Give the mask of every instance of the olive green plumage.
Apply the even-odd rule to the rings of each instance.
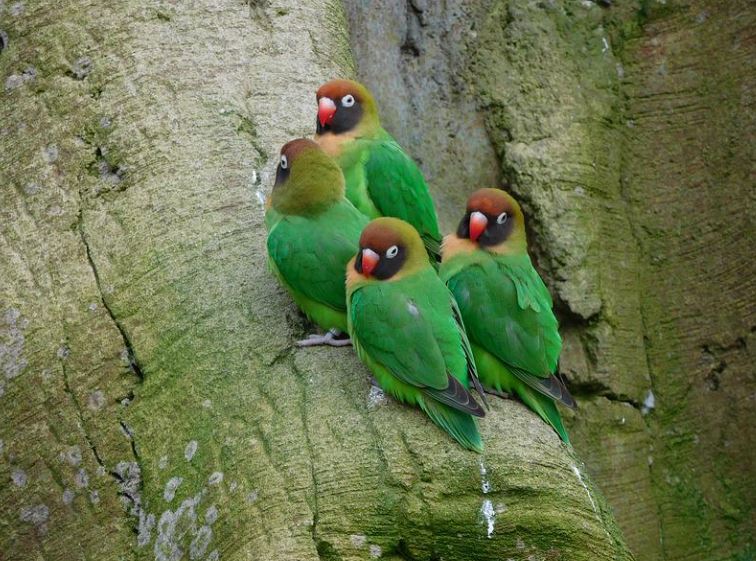
[[[298,139],[282,147],[275,185],[266,211],[265,222],[268,229],[267,247],[270,267],[298,305],[307,316],[325,330],[336,329],[345,332],[347,328],[345,282],[344,272],[346,264],[357,252],[360,233],[368,220],[344,197],[344,181],[339,167],[313,141]]]
[[[443,260],[439,273],[453,294],[459,306],[477,363],[481,381],[485,387],[514,394],[549,423],[566,443],[569,439],[554,401],[560,401],[569,406],[574,406],[574,401],[563,383],[554,375],[561,349],[561,341],[548,290],[532,264],[527,252],[523,217],[519,204],[501,190],[483,189],[470,196],[466,213],[456,233],[445,239]]]
[[[477,383],[474,359],[454,300],[429,263],[422,242],[417,233],[408,223],[392,218],[379,218],[368,225],[360,240],[360,252],[347,268],[347,287],[349,334],[360,357],[372,371],[381,388],[401,401],[418,406],[439,426],[466,448],[481,452],[483,445],[473,416],[483,416],[484,412],[468,391],[471,382]]]
[[[344,172],[346,183],[346,196],[360,211],[371,219],[382,216],[397,217],[410,223],[419,233],[434,264],[440,260],[440,246],[441,238],[435,209],[424,177],[415,163],[380,125],[376,103],[367,89],[359,83],[346,80],[334,80],[323,85],[318,91],[319,113],[316,140],[339,164]]]

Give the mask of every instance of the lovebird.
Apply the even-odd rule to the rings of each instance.
[[[437,425],[446,431],[465,448],[481,452],[483,445],[474,417],[483,417],[485,413],[468,390],[470,383],[477,383],[476,367],[459,312],[451,294],[428,261],[423,242],[414,228],[402,220],[386,217],[373,220],[363,231],[359,241],[359,251],[347,266],[347,291],[349,334],[359,357],[372,371],[380,387],[400,401],[419,406]]]
[[[327,332],[325,336],[312,335],[308,339],[297,342],[299,346],[326,344],[337,346],[349,344],[349,340],[337,338],[339,334],[347,331],[345,278],[345,265],[358,250],[360,234],[368,221],[345,197],[344,177],[339,167],[313,140],[298,139],[285,144],[281,149],[274,187],[268,200],[265,221],[268,230],[267,247],[269,266],[303,312],[314,322]]]
[[[315,139],[322,148],[338,162],[345,176],[347,198],[364,214],[371,219],[382,216],[397,217],[410,223],[419,232],[431,260],[435,265],[440,259],[440,247],[441,239],[436,212],[424,177],[416,164],[381,126],[375,101],[369,91],[361,84],[347,80],[333,80],[321,86],[316,93],[318,108]]]
[[[570,442],[555,402],[559,401],[570,407],[575,407],[574,400],[563,383],[554,375],[562,346],[557,320],[553,313],[550,294],[528,256],[524,217],[518,203],[506,192],[496,189],[479,189],[468,198],[466,211],[455,234],[447,235],[443,244],[443,257],[439,275],[453,293],[462,315],[483,386],[492,391],[514,393],[553,428],[566,443]]]

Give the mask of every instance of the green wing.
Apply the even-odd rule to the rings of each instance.
[[[489,406],[483,389],[480,383],[475,359],[473,351],[465,329],[461,312],[451,292],[448,293],[449,299],[456,328],[459,334],[466,360],[468,378],[475,388],[487,408]]]
[[[483,443],[475,421],[474,417],[451,407],[447,407],[441,403],[430,400],[425,400],[420,406],[430,418],[435,423],[447,432],[465,448],[478,452],[483,452]]]
[[[509,370],[500,360],[477,345],[473,345],[473,351],[477,363],[481,371],[487,373],[493,389],[517,394],[524,403],[536,413],[554,429],[564,442],[569,443],[569,437],[563,423],[555,402],[551,397],[543,394],[524,382],[517,376],[513,375]]]
[[[468,362],[458,328],[451,312],[448,292],[429,267],[432,280],[421,278],[394,282],[374,283],[358,288],[350,297],[350,333],[360,353],[367,355],[368,361],[386,369],[399,383],[383,388],[392,393],[401,394],[400,385],[406,384],[437,401],[469,414],[483,416],[483,411],[466,389]],[[408,290],[408,284],[417,284],[420,290]]]
[[[336,205],[316,218],[296,216],[284,216],[272,227],[267,239],[267,247],[270,260],[287,287],[313,301],[341,312],[346,312],[345,276],[346,264],[358,252],[360,232],[368,220],[351,205]]]
[[[439,261],[441,237],[435,209],[425,179],[415,163],[388,134],[384,133],[381,138],[369,141],[366,160],[364,164],[368,195],[381,215],[401,218],[414,226],[420,234],[428,252],[433,258],[435,262]]]
[[[561,338],[558,331],[558,323],[551,309],[552,301],[547,289],[532,265],[528,255],[514,256],[499,256],[476,261],[449,278],[448,283],[460,307],[470,339],[503,362],[512,373],[533,388],[571,406],[574,402],[563,384],[554,376],[561,348]]]

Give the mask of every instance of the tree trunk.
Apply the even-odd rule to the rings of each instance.
[[[463,451],[415,410],[400,406],[371,388],[365,370],[349,349],[294,349],[291,342],[311,329],[266,269],[262,201],[269,190],[279,145],[313,130],[315,87],[332,76],[354,74],[343,7],[333,0],[269,1],[107,2],[0,2],[0,256],[0,559],[488,559],[630,560],[608,508],[573,453],[543,423],[517,402],[496,400],[481,427],[487,450],[483,457]],[[688,499],[685,508],[711,499],[699,494],[703,477],[719,487],[744,481],[729,463],[737,454],[749,459],[746,434],[700,433],[713,457],[712,437],[731,441],[733,448],[704,464],[705,476],[694,472],[692,436],[705,421],[678,387],[692,376],[686,349],[703,335],[698,299],[688,302],[681,291],[696,274],[686,242],[722,239],[714,218],[736,217],[737,199],[721,197],[708,222],[692,211],[679,232],[669,221],[695,202],[688,192],[670,190],[682,167],[668,169],[670,188],[655,204],[676,203],[656,214],[650,162],[667,162],[653,146],[655,114],[644,107],[644,80],[661,80],[645,57],[648,28],[664,24],[692,41],[695,22],[665,11],[633,24],[629,7],[614,12],[570,2],[569,11],[522,2],[485,2],[470,12],[479,28],[445,50],[449,69],[469,68],[456,81],[455,95],[467,94],[464,122],[486,154],[444,140],[443,149],[415,151],[429,167],[451,151],[470,168],[433,185],[447,227],[472,185],[468,173],[490,184],[501,174],[512,181],[532,216],[537,253],[563,308],[569,349],[563,364],[585,405],[573,423],[579,444],[624,516],[636,498],[678,536],[668,558],[681,558],[682,536],[700,527],[675,516],[672,490]],[[747,273],[746,252],[730,246],[716,254],[723,268],[716,288],[698,285],[698,297],[715,294],[721,339],[707,347],[723,403],[747,377],[746,340],[731,348],[725,327],[739,333],[739,312],[727,298],[735,275]],[[703,180],[722,178],[735,193],[749,170],[731,174],[730,160],[747,161],[747,145],[723,142],[748,130],[737,118],[745,100],[705,117],[721,128],[721,143],[694,184],[701,205],[721,191]],[[729,516],[703,542],[732,536],[730,551],[744,543],[742,514],[753,497],[729,489],[722,503],[700,511],[707,528],[721,506]],[[745,99],[748,91],[734,72],[743,66],[745,41],[734,48],[742,60],[709,60],[701,97],[711,104],[730,93],[713,72],[725,74]],[[616,78],[614,53],[603,53],[599,24],[627,40],[626,79]],[[702,22],[714,41],[747,28],[747,20],[726,27],[730,7]],[[639,489],[616,491],[607,473],[609,462],[623,462]],[[702,391],[695,402],[723,420],[744,418],[737,409],[726,415]],[[652,379],[658,407],[646,418],[637,411]],[[672,295],[687,303],[668,315],[659,313]],[[669,339],[651,318],[665,319],[680,336]],[[681,133],[671,118],[660,127],[674,143]],[[747,240],[744,220],[733,218],[728,230]],[[607,261],[629,246],[633,249],[621,268]],[[647,471],[648,444],[659,441],[650,476]],[[659,267],[675,276],[661,286],[652,276]],[[394,106],[405,106],[415,88],[410,84]],[[353,45],[362,44],[349,6]],[[430,10],[420,1],[411,4],[419,19]],[[668,228],[675,237],[670,248],[660,244]],[[612,423],[612,417],[627,410],[628,424]],[[406,139],[397,133],[413,152],[423,138]],[[406,58],[422,46],[397,47]],[[407,112],[403,126],[411,131],[415,113]],[[602,72],[589,65],[606,56]],[[747,289],[739,305],[750,312]]]
[[[560,365],[581,405],[569,425],[575,446],[612,505],[631,550],[642,560],[700,560],[751,559],[754,528],[754,369],[753,336],[756,319],[753,207],[754,117],[753,109],[756,11],[748,1],[536,2],[509,0],[438,2],[393,0],[391,8],[346,0],[359,76],[376,91],[388,125],[421,161],[439,200],[446,231],[453,227],[465,192],[504,180],[525,204],[530,226],[531,248],[557,299],[566,348]],[[388,40],[392,49],[378,48]]]

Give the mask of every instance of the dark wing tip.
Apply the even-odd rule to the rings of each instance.
[[[573,409],[577,409],[577,404],[575,400],[562,380],[553,376],[552,376],[557,382],[561,388],[562,392],[560,402],[569,407]]]
[[[485,408],[490,410],[490,406],[486,397],[485,392],[480,382],[476,371],[473,369],[471,364],[468,364],[468,374],[471,381],[477,392],[484,404]]]
[[[557,374],[551,377],[556,379],[561,388],[562,392],[562,399],[559,400],[565,405],[573,409],[577,409],[577,403],[567,387],[565,381],[565,379],[562,375],[559,370],[559,361],[557,364]]]
[[[553,375],[543,378],[532,374],[520,368],[509,366],[510,370],[522,381],[535,390],[555,400],[560,402],[566,406],[575,409],[577,405],[573,397],[563,382]]]
[[[550,395],[566,406],[575,409],[577,405],[573,397],[562,380],[555,375],[551,375],[549,378],[543,379],[550,389]]]
[[[477,402],[466,388],[453,376],[447,374],[449,383],[447,387],[443,390],[438,390],[427,388],[422,391],[436,400],[462,412],[470,414],[477,417],[485,417],[485,410]]]

